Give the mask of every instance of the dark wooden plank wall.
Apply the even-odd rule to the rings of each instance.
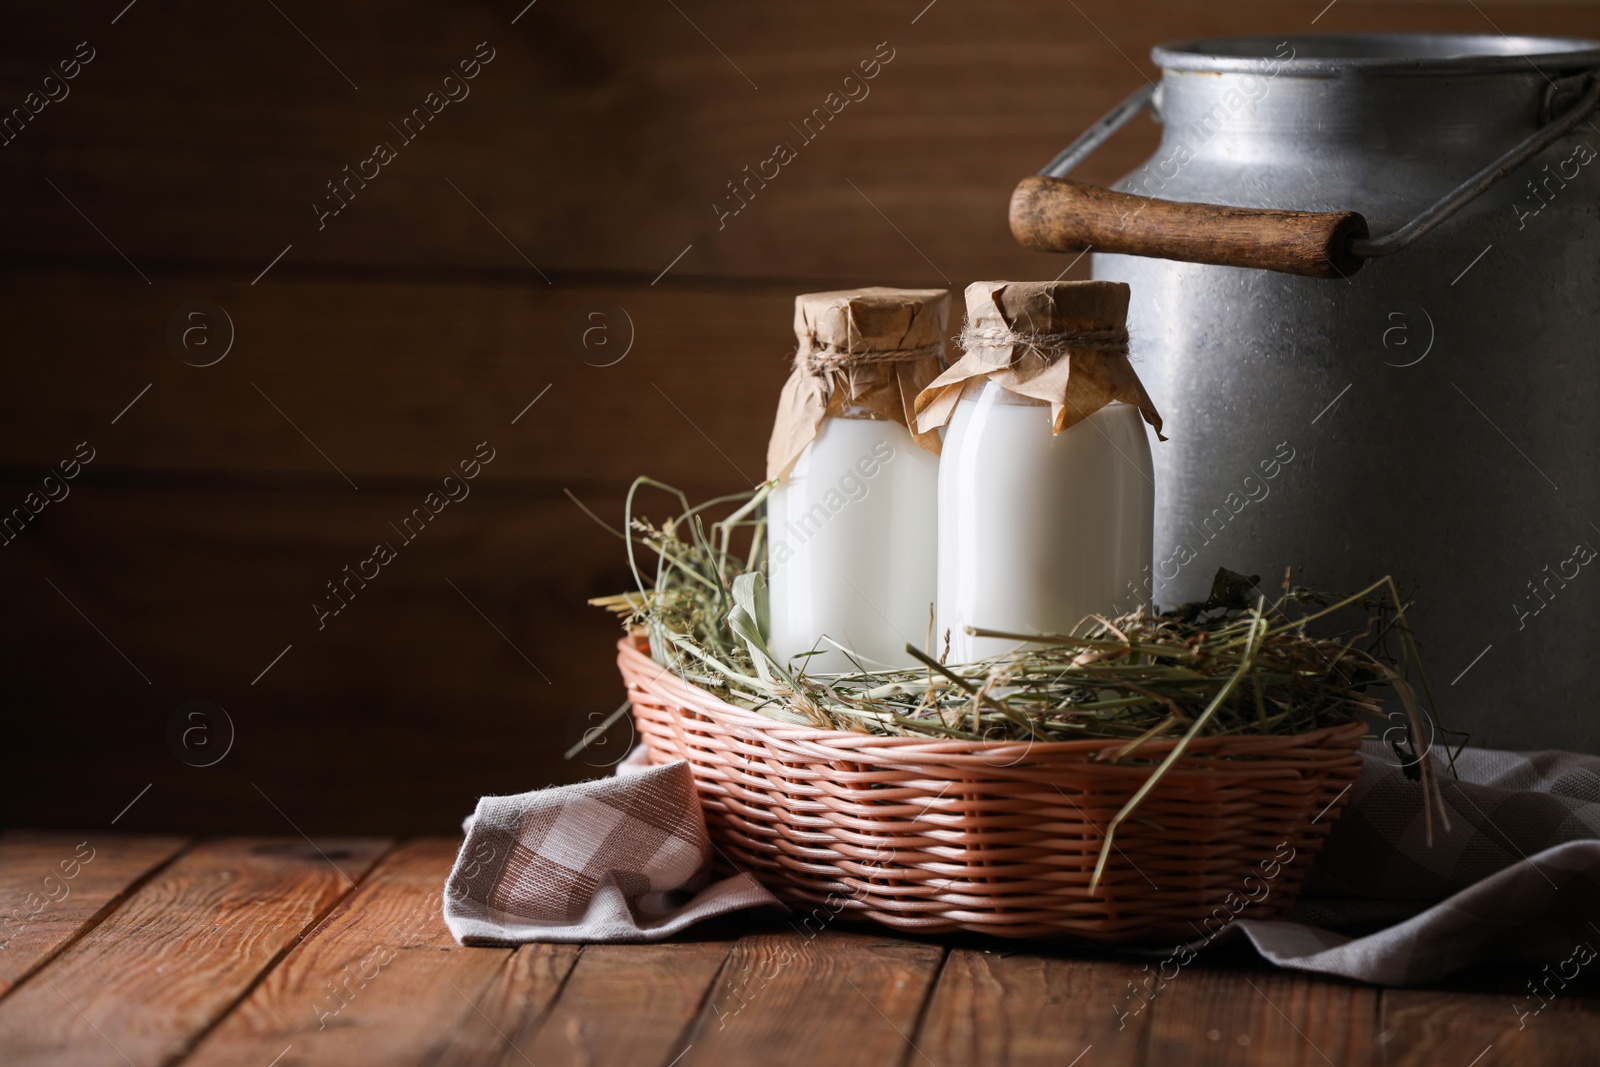
[[[960,286],[977,277],[1054,275],[1065,263],[1015,248],[1003,218],[1010,188],[1152,71],[1145,55],[1155,40],[1232,32],[1425,28],[1600,35],[1600,9],[1584,5],[1267,2],[831,2],[777,7],[726,2],[251,5],[108,2],[36,6],[10,13],[0,66],[0,113],[61,96],[5,130],[0,152],[0,517],[43,488],[48,469],[93,453],[87,464],[0,553],[9,761],[4,816],[11,823],[275,832],[448,830],[482,791],[509,791],[595,773],[562,751],[622,695],[610,663],[613,624],[582,601],[626,582],[618,547],[564,499],[563,487],[614,516],[630,476],[646,471],[707,494],[759,478],[764,434],[789,347],[789,301],[798,290],[872,283]],[[347,608],[320,629],[312,603],[485,440],[496,458]],[[223,707],[237,730],[232,750],[214,767],[185,766],[168,743],[168,721],[191,699]],[[224,308],[236,339],[225,359],[206,368],[226,329],[214,311],[188,353],[169,342],[169,323],[192,300]],[[876,55],[876,77],[809,142],[793,128]],[[382,140],[395,154],[319,228],[317,203]],[[1140,122],[1082,170],[1109,181],[1151,149],[1156,129]],[[782,141],[797,154],[733,216],[727,187]],[[456,94],[410,141],[391,128],[445,87]],[[574,343],[591,310],[606,313],[608,349]],[[489,57],[463,89],[443,78],[476,53]],[[623,729],[589,763],[606,764],[626,740]],[[213,712],[205,737],[220,751],[224,729]]]

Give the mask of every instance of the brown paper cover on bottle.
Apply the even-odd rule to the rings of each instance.
[[[767,477],[773,480],[787,473],[806,446],[817,436],[823,419],[850,407],[866,409],[873,416],[906,425],[920,447],[938,454],[940,441],[937,431],[918,432],[913,421],[917,395],[945,368],[944,340],[949,321],[950,294],[945,290],[917,290],[871,287],[800,295],[795,302],[795,328],[798,344],[793,370],[783,389],[767,455]]]
[[[1016,282],[986,281],[973,283],[966,288],[967,320],[961,336],[965,351],[961,358],[922,391],[915,403],[917,430],[929,434],[948,422],[967,384],[985,377],[1013,393],[1050,404],[1053,432],[1059,433],[1115,400],[1135,405],[1160,437],[1162,420],[1130,364],[1127,353],[1126,317],[1130,290],[1125,283],[1102,281]]]

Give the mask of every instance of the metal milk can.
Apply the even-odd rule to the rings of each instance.
[[[1131,284],[1130,345],[1171,440],[1156,446],[1155,556],[1144,596],[1165,607],[1205,597],[1219,565],[1257,575],[1269,601],[1292,564],[1297,583],[1349,593],[1388,573],[1400,580],[1442,724],[1490,747],[1600,749],[1600,289],[1599,42],[1549,38],[1449,35],[1344,35],[1197,40],[1156,47],[1161,83],[1142,88],[1016,191],[1012,229],[1025,246],[1052,251],[1094,250],[1093,276]],[[1109,191],[1062,177],[1118,128],[1147,108],[1165,128],[1152,158]]]

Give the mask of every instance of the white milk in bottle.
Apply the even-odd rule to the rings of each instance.
[[[912,665],[904,645],[926,646],[935,587],[939,433],[916,434],[909,427],[914,397],[941,372],[950,300],[947,291],[869,288],[798,296],[795,323],[799,345],[793,372],[785,387],[768,455],[768,476],[777,481],[767,501],[770,649],[778,660],[814,674]]]
[[[925,430],[948,424],[940,463],[937,616],[940,653],[948,632],[950,662],[966,662],[1002,653],[1022,643],[1019,639],[973,637],[968,626],[1019,634],[1069,633],[1086,614],[1112,612],[1142,578],[1151,561],[1154,500],[1153,467],[1143,421],[1160,428],[1160,419],[1127,360],[1127,285],[1099,281],[1036,283],[976,282],[966,290],[968,321],[961,337],[966,354],[919,397],[920,426]]]

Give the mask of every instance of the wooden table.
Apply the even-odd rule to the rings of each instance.
[[[1477,977],[1446,990],[1386,990],[1275,971],[1249,959],[1190,965],[1146,1009],[1117,1022],[1141,965],[1105,955],[992,941],[905,938],[842,924],[808,935],[782,924],[724,920],[683,939],[656,945],[529,945],[516,950],[458,947],[439,918],[439,896],[458,842],[450,840],[128,837],[11,833],[0,837],[0,901],[11,918],[0,931],[0,1063],[286,1067],[310,1064],[692,1065],[721,1064],[1049,1064],[1055,1067],[1148,1064],[1444,1064],[1452,1067],[1600,1063],[1600,988],[1571,985],[1520,1031],[1514,1009],[1532,972]]]

